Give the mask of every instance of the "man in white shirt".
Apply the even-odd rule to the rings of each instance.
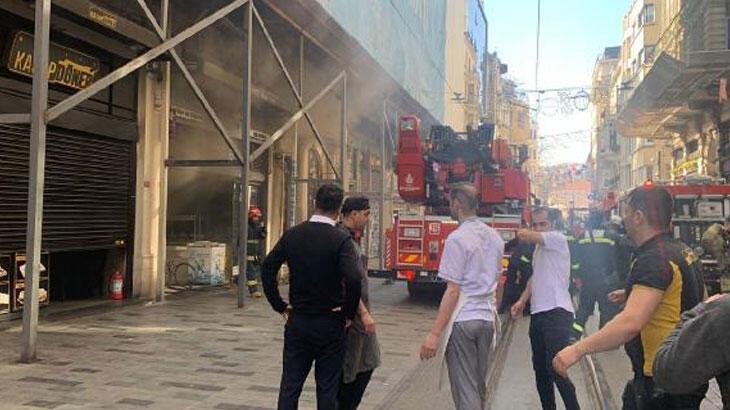
[[[495,296],[504,248],[504,242],[496,231],[477,218],[476,211],[478,204],[477,192],[471,184],[451,186],[450,199],[452,218],[459,220],[459,227],[448,236],[440,263],[439,277],[447,282],[447,289],[442,299],[437,318],[421,349],[421,359],[430,359],[434,357],[442,340],[447,343],[445,353],[452,394],[457,410],[483,409],[486,402],[486,378],[490,351],[494,333]]]
[[[569,291],[570,277],[570,253],[566,237],[555,229],[561,215],[552,212],[547,208],[537,208],[532,215],[532,226],[534,230],[520,230],[517,235],[520,240],[536,244],[533,260],[533,274],[523,294],[512,308],[512,316],[516,319],[521,316],[526,303],[530,300],[531,308],[530,336],[532,349],[532,358],[538,392],[544,410],[554,410],[556,406],[554,384],[557,386],[566,408],[570,410],[579,409],[575,388],[570,380],[555,373],[552,367],[552,360],[557,353],[570,344],[571,331],[574,318],[574,309]]]

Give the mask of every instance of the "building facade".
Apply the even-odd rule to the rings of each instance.
[[[445,50],[446,78],[444,82],[445,110],[444,124],[459,132],[465,131],[468,127],[477,128],[486,112],[486,98],[487,76],[486,72],[487,50],[487,21],[482,2],[478,0],[455,0],[449,2],[446,12],[446,45]]]
[[[167,283],[190,280],[203,271],[201,266],[185,267],[185,249],[192,243],[225,245],[226,252],[220,267],[229,276],[237,263],[238,223],[248,212],[241,208],[243,193],[263,211],[270,247],[287,227],[306,219],[313,211],[313,192],[324,182],[346,181],[346,191],[370,196],[375,215],[390,215],[395,200],[392,170],[399,114],[418,113],[426,127],[443,120],[446,1],[395,1],[376,7],[341,7],[341,3],[318,0],[260,0],[255,2],[264,28],[254,27],[252,39],[247,39],[243,8],[219,14],[224,2],[210,1],[169,8],[170,33],[176,33],[217,12],[219,18],[176,47],[182,67],[164,57],[150,62],[52,122],[48,130],[43,256],[47,269],[41,284],[48,302],[108,297],[109,277],[118,270],[124,274],[125,296],[161,300]],[[52,105],[85,88],[161,42],[143,9],[118,0],[55,0],[49,64],[50,101]],[[22,275],[28,183],[28,124],[0,124],[0,162],[4,163],[0,191],[6,200],[0,205],[0,313],[22,309]],[[0,114],[29,112],[33,53],[33,8],[25,0],[7,0],[0,3],[0,42],[4,58],[0,70]],[[240,149],[244,143],[243,106],[246,39],[253,43],[250,152],[258,156],[249,163],[250,185],[241,187],[241,170],[231,148]],[[366,249],[378,264],[380,233],[391,218],[375,218],[366,238]],[[301,111],[289,79],[305,104],[318,97],[317,103]],[[149,2],[150,13],[161,21],[160,2]],[[289,80],[279,68],[279,59],[288,70]],[[333,81],[344,71],[347,83]],[[317,132],[303,118],[306,110]],[[425,52],[432,61],[424,64]],[[401,42],[391,47],[393,37]]]
[[[630,59],[622,61],[624,73],[621,84],[625,94],[619,107],[618,122],[619,131],[624,137],[638,139],[637,148],[655,152],[640,155],[647,160],[654,158],[654,169],[661,169],[660,179],[679,181],[700,177],[727,177],[726,146],[723,135],[726,125],[728,108],[723,97],[727,92],[726,87],[730,54],[728,50],[728,4],[723,0],[673,1],[644,2],[643,9],[652,11],[640,15],[641,2],[637,1],[627,17],[627,22],[641,28],[636,37],[644,43],[644,60],[633,54]],[[637,75],[625,76],[628,72],[635,73],[633,61],[642,61]],[[652,164],[633,161],[648,170]],[[627,30],[625,38],[633,38],[633,31]],[[662,150],[646,148],[652,144]],[[640,180],[643,174],[633,180]]]

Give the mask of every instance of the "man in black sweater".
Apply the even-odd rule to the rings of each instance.
[[[356,314],[361,295],[360,258],[354,243],[346,232],[334,226],[344,198],[342,189],[333,185],[324,185],[316,192],[316,211],[310,220],[286,231],[269,255],[265,259],[262,266],[262,280],[265,294],[273,309],[282,315],[286,321],[282,375],[278,405],[279,410],[297,409],[302,388],[314,361],[316,366],[317,402],[319,410],[336,410],[337,396],[344,359],[346,328]],[[289,266],[289,304],[282,299],[278,288],[277,273],[285,261]]]

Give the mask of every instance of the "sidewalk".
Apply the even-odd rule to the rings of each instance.
[[[0,400],[3,409],[45,408],[50,409],[100,409],[121,408],[258,410],[275,408],[281,369],[281,354],[283,342],[283,323],[264,300],[250,301],[245,310],[235,309],[235,292],[227,289],[214,289],[170,296],[165,303],[151,306],[133,306],[110,312],[68,320],[41,323],[39,338],[39,362],[31,365],[17,364],[21,331],[17,327],[0,333],[0,362],[7,364],[0,366]],[[383,400],[393,386],[418,363],[416,342],[424,335],[421,323],[433,319],[435,308],[430,306],[412,306],[405,302],[405,290],[395,286],[384,286],[376,282],[373,286],[374,312],[379,321],[379,336],[383,351],[383,366],[376,371],[361,409],[372,409]],[[315,409],[315,385],[310,379],[304,389],[300,409]]]

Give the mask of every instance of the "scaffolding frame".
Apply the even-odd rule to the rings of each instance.
[[[242,195],[242,210],[248,210],[249,164],[271,146],[303,116],[307,121],[342,188],[347,189],[346,165],[347,155],[347,72],[343,71],[313,99],[305,104],[301,94],[288,71],[278,50],[252,0],[233,0],[174,36],[169,36],[169,0],[161,0],[161,14],[159,23],[144,0],[137,0],[160,40],[159,44],[50,108],[48,104],[48,72],[50,37],[51,0],[35,0],[33,71],[31,113],[0,114],[0,124],[30,124],[30,167],[28,195],[28,225],[26,239],[26,285],[31,284],[25,290],[26,297],[23,312],[20,362],[29,363],[37,360],[37,345],[39,302],[38,295],[42,236],[46,137],[46,128],[49,123],[90,98],[100,91],[138,70],[162,55],[169,54],[235,158],[237,165],[241,167]],[[186,40],[214,24],[234,11],[245,6],[244,26],[246,31],[245,47],[246,59],[242,76],[244,81],[243,106],[244,131],[239,148],[194,78],[174,48]],[[261,29],[299,105],[300,109],[252,155],[248,152],[251,129],[251,77],[254,18]],[[338,84],[342,85],[341,112],[341,149],[340,167],[338,171],[309,112],[313,106]],[[239,218],[238,254],[239,270],[237,304],[240,309],[244,306],[243,290],[247,249],[248,218]],[[186,160],[183,166],[227,166],[219,162],[214,165],[208,159],[196,164],[196,160]]]

